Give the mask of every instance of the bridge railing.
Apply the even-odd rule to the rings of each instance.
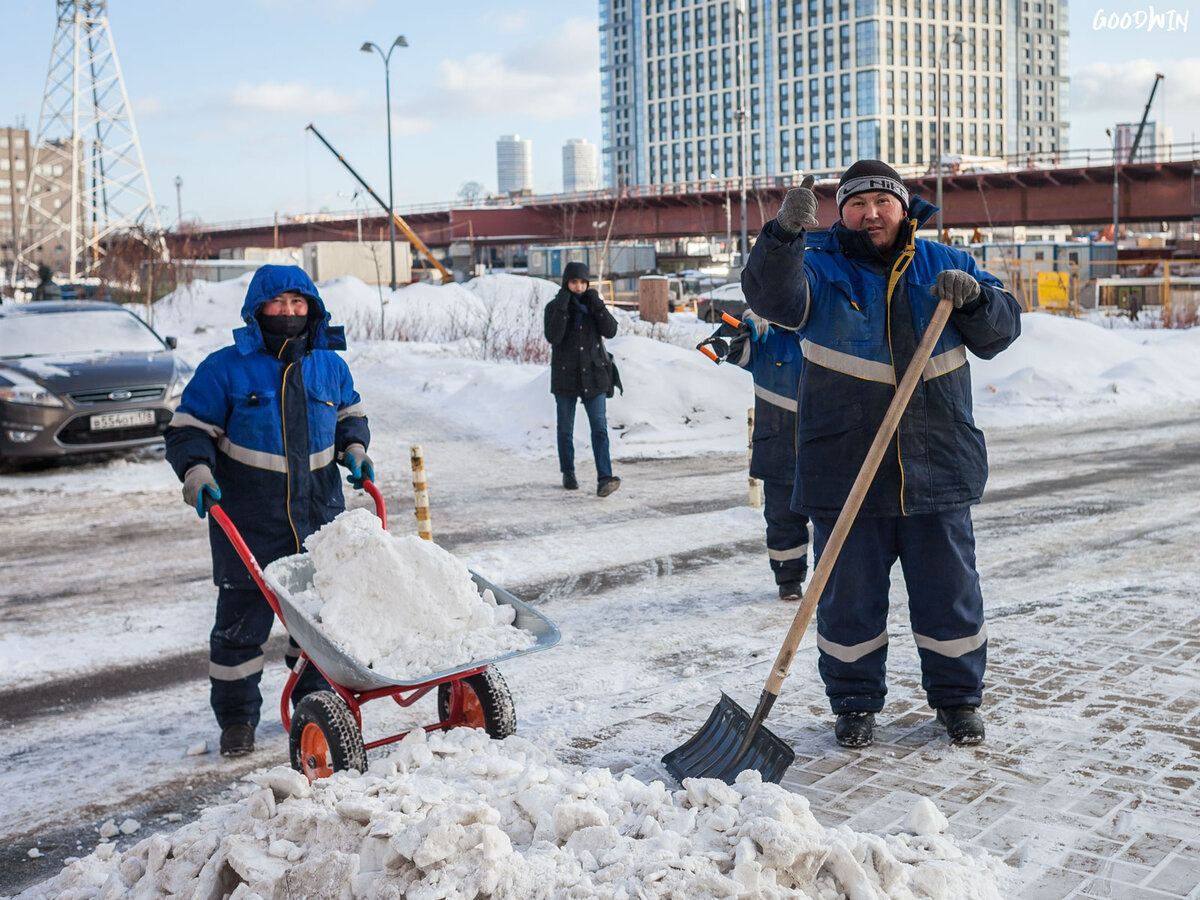
[[[589,202],[606,203],[615,199],[647,199],[685,194],[720,195],[726,199],[740,194],[744,180],[737,176],[721,176],[686,181],[627,186],[590,191],[482,197],[397,206],[396,210],[402,217],[469,209],[513,209],[538,205],[580,204]],[[978,172],[1009,172],[1040,169],[1058,169],[1113,165],[1113,149],[1107,148],[1024,153],[1003,157],[969,157],[945,154],[942,158],[942,173],[951,175]],[[382,210],[353,209],[273,216],[198,225],[198,230],[214,232],[285,225],[290,226],[385,216]],[[798,185],[804,176],[812,174],[821,182],[839,179],[843,168],[799,171],[770,175],[747,175],[744,182],[747,191],[788,188]],[[1171,162],[1200,159],[1200,140],[1156,147],[1139,154],[1138,163]],[[901,163],[894,166],[904,178],[917,178],[936,175],[936,164],[906,165]]]

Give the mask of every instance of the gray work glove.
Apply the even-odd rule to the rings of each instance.
[[[817,225],[818,221],[816,217],[817,199],[812,189],[815,179],[811,174],[802,179],[801,185],[788,191],[776,217],[778,225],[793,236],[803,230]]]
[[[221,492],[208,465],[202,464],[197,464],[188,469],[184,478],[182,493],[186,504],[196,509],[198,515],[203,519],[206,514],[204,498],[206,494],[210,496],[213,502],[219,501],[221,497]]]
[[[354,488],[362,490],[364,480],[374,481],[374,475],[373,462],[367,454],[365,448],[360,444],[355,443],[348,446],[343,455],[343,464],[349,469],[350,473],[346,480]]]
[[[976,279],[964,271],[951,269],[938,272],[936,283],[932,290],[933,296],[938,299],[950,299],[956,309],[960,309],[965,305],[976,299],[980,293],[980,288]]]
[[[748,309],[743,314],[742,321],[742,325],[749,330],[752,341],[766,341],[769,336],[774,332],[771,322]]]

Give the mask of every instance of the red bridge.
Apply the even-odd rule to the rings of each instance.
[[[534,197],[527,200],[424,207],[398,212],[428,246],[444,248],[456,240],[495,245],[559,244],[619,240],[724,236],[729,226],[735,236],[740,233],[741,186],[737,179]],[[1108,224],[1113,218],[1113,169],[1112,165],[943,175],[943,219],[946,228],[987,228],[1019,225]],[[1127,164],[1119,167],[1119,218],[1121,222],[1185,221],[1200,217],[1199,158],[1173,162]],[[353,214],[341,213],[203,227],[186,235],[203,237],[211,252],[238,247],[286,247],[317,240],[356,240],[359,222]],[[776,213],[785,193],[799,180],[760,177],[746,182],[747,231],[751,237]],[[834,181],[816,185],[821,226],[827,227],[837,219]],[[364,237],[387,238],[387,218],[381,213],[361,218]],[[935,175],[906,180],[907,188],[932,202],[937,194]],[[179,242],[183,236],[172,234],[168,239]]]

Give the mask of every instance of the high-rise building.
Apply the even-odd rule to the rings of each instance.
[[[1118,159],[1121,164],[1130,162],[1129,156],[1134,140],[1138,140],[1137,149],[1132,162],[1150,162],[1169,161],[1169,149],[1173,139],[1173,129],[1154,121],[1147,121],[1142,131],[1141,138],[1137,139],[1139,123],[1117,123],[1115,146]]]
[[[502,135],[496,143],[498,186],[499,193],[506,194],[532,191],[532,141],[519,139],[519,135]]]
[[[593,144],[581,139],[569,139],[562,149],[563,167],[563,192],[578,192],[593,191],[599,189],[598,148]]]
[[[878,157],[910,173],[929,171],[935,157],[940,106],[942,153],[991,156],[1062,151],[1068,148],[1067,69],[1067,0],[643,0],[600,0],[604,185],[609,186],[706,180],[714,177],[818,171],[837,172],[859,158]]]
[[[70,217],[72,148],[69,141],[51,141],[36,149],[26,128],[0,127],[0,267],[11,272],[17,250],[37,244],[38,249],[31,262],[47,264],[58,273],[69,272],[70,253],[64,240],[48,240],[55,235],[54,222],[43,210],[53,211],[54,216]],[[25,218],[22,232],[22,218],[31,178],[39,203]],[[81,204],[75,211],[76,220],[81,220],[83,208]],[[19,270],[18,277],[30,274]],[[33,168],[35,155],[37,170]]]

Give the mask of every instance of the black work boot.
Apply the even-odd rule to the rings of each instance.
[[[838,714],[835,725],[835,736],[839,745],[846,747],[865,747],[873,743],[873,728],[875,723],[874,714],[870,712],[855,711]]]
[[[936,710],[937,720],[946,728],[951,744],[968,745],[981,743],[984,739],[985,733],[984,723],[977,707],[966,705],[960,705],[940,708]]]
[[[574,472],[566,472],[562,474],[562,485],[564,489],[573,490],[578,489],[578,482]]]
[[[222,730],[220,741],[220,755],[225,756],[235,756],[244,755],[252,752],[254,748],[255,726],[250,723],[233,723],[225,726]]]
[[[803,593],[803,586],[801,581],[791,581],[780,584],[778,587],[779,598],[784,601],[791,602],[799,601]]]

